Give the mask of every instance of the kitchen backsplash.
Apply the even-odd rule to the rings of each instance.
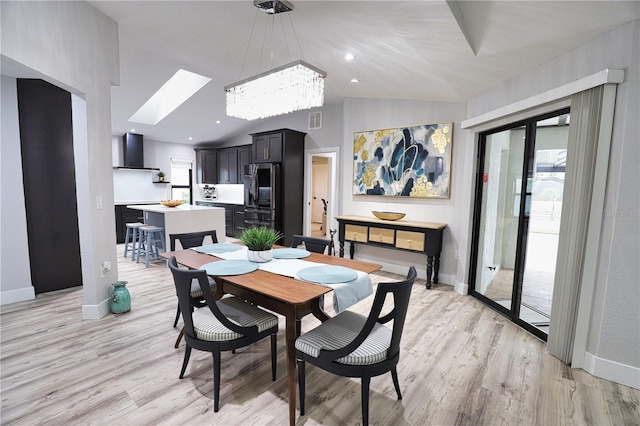
[[[244,185],[240,184],[217,184],[215,185],[207,185],[210,187],[215,187],[217,196],[213,201],[221,203],[236,204],[244,204]],[[205,200],[204,189],[205,184],[198,184],[194,186],[193,195],[195,201],[200,201]]]
[[[115,204],[120,204],[130,202],[144,202],[166,200],[170,198],[170,183],[154,183],[153,180],[158,171],[146,170],[124,169],[113,169],[114,195],[114,200]]]

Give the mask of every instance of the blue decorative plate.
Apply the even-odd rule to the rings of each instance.
[[[310,256],[310,252],[306,250],[302,249],[294,248],[283,248],[279,249],[273,249],[273,258],[278,259],[297,259],[304,258]]]
[[[230,243],[216,243],[216,244],[200,246],[193,249],[201,253],[211,254],[231,252],[243,249],[241,245]]]
[[[206,271],[208,275],[221,276],[240,275],[252,272],[258,269],[258,264],[247,260],[220,260],[222,261],[211,262],[204,265],[200,268]]]
[[[326,265],[319,266],[311,267],[298,271],[297,276],[306,281],[322,284],[332,284],[348,282],[357,278],[358,276],[357,272],[351,269],[342,266]]]

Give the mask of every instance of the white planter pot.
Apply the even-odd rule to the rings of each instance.
[[[247,254],[248,260],[252,262],[263,263],[272,260],[273,254],[272,248],[268,250],[262,251],[256,251],[248,250]]]

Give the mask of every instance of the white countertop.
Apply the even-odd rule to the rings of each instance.
[[[223,208],[217,207],[213,207],[193,205],[185,204],[175,207],[167,207],[160,204],[152,204],[148,205],[127,205],[128,208],[151,212],[168,214],[166,213],[181,213],[193,211],[200,211],[210,209],[219,209],[223,210]]]

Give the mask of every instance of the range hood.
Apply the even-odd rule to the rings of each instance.
[[[143,147],[143,134],[127,133],[123,137],[123,167],[128,168],[144,168]]]

